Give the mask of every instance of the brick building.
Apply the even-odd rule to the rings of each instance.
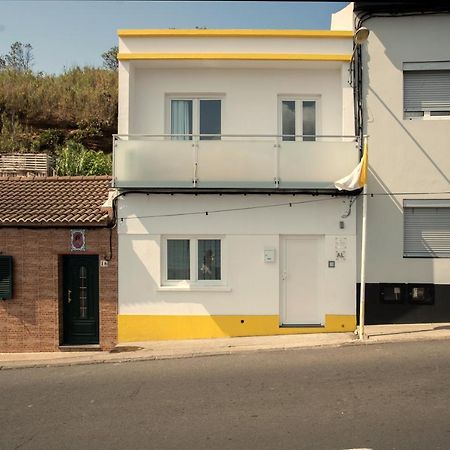
[[[85,347],[109,350],[116,344],[117,326],[117,241],[108,209],[103,206],[108,199],[110,177],[0,177],[0,352],[54,351]]]

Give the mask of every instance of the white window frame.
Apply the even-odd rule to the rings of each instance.
[[[184,288],[197,287],[197,288],[214,287],[226,286],[226,278],[224,262],[225,260],[225,252],[224,237],[216,235],[176,235],[172,236],[164,236],[162,239],[161,264],[161,286]],[[190,242],[189,248],[190,252],[190,280],[169,280],[167,277],[168,270],[167,259],[167,240],[189,240]],[[221,280],[198,280],[198,240],[220,240],[220,252],[221,256],[220,260],[221,276]]]
[[[305,101],[315,101],[316,105],[316,138],[321,135],[321,95],[283,95],[278,95],[278,127],[280,139],[282,139],[283,134],[282,123],[282,101],[295,101],[295,135],[303,135],[303,107],[302,103]],[[297,136],[294,141],[303,141],[303,138]]]
[[[225,94],[166,94],[166,120],[165,133],[169,135],[171,134],[171,110],[172,100],[179,100],[192,101],[192,135],[200,135],[200,100],[217,100],[221,101],[221,134],[223,134],[223,117]]]

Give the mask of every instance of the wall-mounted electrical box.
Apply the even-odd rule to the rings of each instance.
[[[264,249],[264,262],[267,263],[271,263],[275,262],[275,249],[273,248],[268,248]]]

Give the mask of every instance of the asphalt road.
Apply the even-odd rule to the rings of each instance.
[[[450,449],[450,341],[435,341],[332,348],[264,352],[200,358],[130,363],[0,371],[0,449],[305,449],[351,449],[355,448],[424,450],[433,449]]]

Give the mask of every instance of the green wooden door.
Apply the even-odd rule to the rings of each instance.
[[[98,271],[99,263],[97,255],[82,255],[72,256],[63,256],[63,343],[67,345],[92,344],[99,344],[99,275]]]

